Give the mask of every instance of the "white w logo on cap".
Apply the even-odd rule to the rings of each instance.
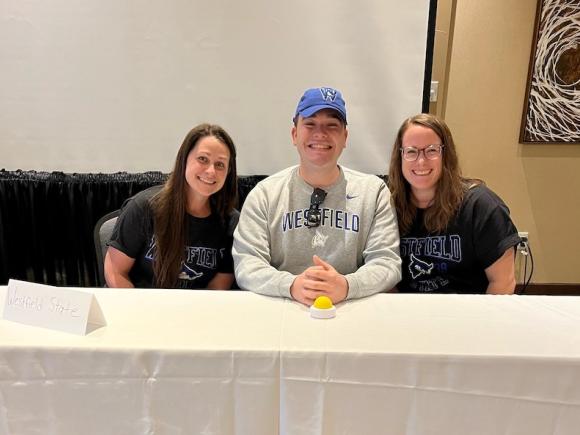
[[[324,88],[320,88],[320,90],[322,97],[325,101],[334,101],[336,97],[338,91],[332,88],[322,87]]]

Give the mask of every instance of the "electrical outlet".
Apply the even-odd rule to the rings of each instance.
[[[521,231],[522,232],[518,232],[519,237],[523,240],[517,245],[517,251],[522,254],[522,255],[527,256],[529,252],[529,236],[528,238],[529,233]]]
[[[437,102],[438,96],[438,88],[439,82],[437,81],[433,81],[431,82],[430,91],[430,102]]]

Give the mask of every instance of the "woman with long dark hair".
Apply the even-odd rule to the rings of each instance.
[[[104,264],[105,276],[108,287],[206,288],[211,289],[229,289],[234,280],[231,252],[233,233],[238,217],[236,206],[237,196],[236,150],[233,141],[224,129],[216,125],[202,124],[189,131],[178,152],[173,171],[164,185],[151,188],[139,193],[125,202],[110,241]]]
[[[403,262],[403,278],[396,288],[401,292],[449,293],[513,293],[515,288],[515,247],[520,241],[517,230],[509,215],[509,210],[502,200],[479,180],[462,177],[455,146],[450,130],[444,121],[431,114],[419,114],[404,121],[398,132],[392,151],[388,183],[397,213],[401,240],[400,249]]]

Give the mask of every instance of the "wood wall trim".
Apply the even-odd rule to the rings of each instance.
[[[522,291],[523,285],[519,283],[516,287],[516,293],[524,295],[563,295],[568,296],[573,295],[580,296],[580,283],[567,284],[551,283],[529,283],[524,293]]]

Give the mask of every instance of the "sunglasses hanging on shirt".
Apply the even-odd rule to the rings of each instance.
[[[319,188],[315,188],[311,196],[310,202],[310,206],[306,213],[306,220],[305,225],[310,228],[318,227],[321,223],[321,212],[319,208],[323,202],[327,194],[327,192]]]

